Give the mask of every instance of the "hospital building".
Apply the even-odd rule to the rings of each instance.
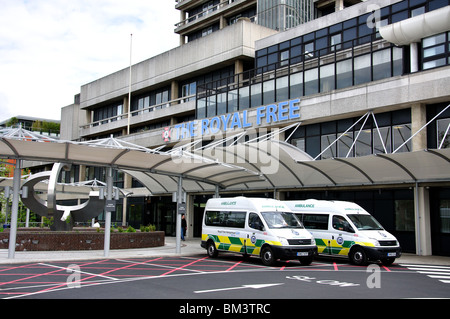
[[[188,237],[200,237],[203,209],[207,200],[212,197],[251,196],[278,198],[283,200],[310,199],[342,200],[356,202],[369,212],[400,241],[403,251],[423,255],[450,255],[450,180],[448,172],[438,169],[450,164],[450,5],[449,0],[252,0],[176,0],[173,7],[180,12],[180,21],[174,21],[174,32],[180,37],[179,46],[161,54],[81,85],[73,104],[61,108],[61,140],[93,141],[112,137],[117,140],[163,152],[181,150],[194,153],[209,150],[212,155],[216,146],[224,150],[238,150],[241,143],[275,140],[291,158],[280,159],[276,172],[258,171],[262,180],[213,188],[204,187],[197,180],[198,188],[187,190],[184,199],[187,209]],[[136,226],[153,224],[169,236],[175,235],[176,207],[173,194],[162,185],[155,187],[149,176],[116,170],[114,174],[114,185],[132,192],[130,196],[118,200],[112,223]],[[68,183],[95,179],[104,180],[105,168],[76,165],[65,178]],[[256,157],[257,163],[250,163],[251,149],[237,160],[234,153],[232,165],[246,165],[256,171],[262,167],[264,156]],[[275,157],[273,148],[268,155]],[[301,160],[295,157],[304,154]]]

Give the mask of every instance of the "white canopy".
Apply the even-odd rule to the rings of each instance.
[[[450,149],[430,150],[403,153],[370,155],[361,157],[314,160],[306,153],[287,143],[271,140],[242,143],[226,147],[213,147],[189,152],[185,151],[165,153],[127,144],[113,138],[88,143],[8,137],[2,136],[0,140],[0,158],[6,158],[50,162],[58,162],[110,167],[125,171],[140,181],[153,194],[165,194],[177,191],[178,176],[183,176],[183,187],[185,192],[214,192],[217,186],[222,190],[232,191],[351,186],[398,184],[408,184],[426,182],[450,181]]]

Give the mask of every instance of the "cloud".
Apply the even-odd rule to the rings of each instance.
[[[82,85],[129,66],[130,50],[130,34],[133,33],[133,63],[139,62],[178,46],[179,37],[174,33],[174,25],[180,17],[173,1],[154,1],[132,0],[124,1],[104,0],[2,0],[2,9],[0,15],[0,121],[16,115],[23,115],[55,119],[60,119],[60,108],[73,103],[73,96],[79,92]]]

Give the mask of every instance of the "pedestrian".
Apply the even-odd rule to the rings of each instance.
[[[181,220],[181,238],[184,242],[185,240],[185,236],[187,228],[187,223],[185,217],[184,213],[183,215],[182,213]]]

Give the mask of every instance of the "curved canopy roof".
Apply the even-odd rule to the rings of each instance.
[[[16,136],[8,136],[4,134],[0,139],[0,158],[6,158],[50,162],[58,162],[111,167],[122,170],[136,178],[153,194],[171,193],[177,190],[178,175],[183,177],[183,187],[185,192],[214,192],[217,185],[220,189],[230,191],[325,187],[376,185],[450,181],[450,149],[430,150],[403,153],[371,155],[360,157],[313,160],[309,155],[288,143],[272,140],[234,144],[226,147],[222,146],[207,147],[189,152],[176,150],[170,153],[160,152],[130,144],[111,138],[94,142],[80,143],[39,138],[29,135],[20,137]]]

